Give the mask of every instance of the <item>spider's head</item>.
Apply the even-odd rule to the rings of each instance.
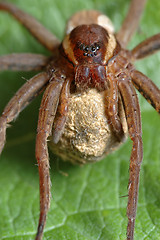
[[[64,52],[68,59],[74,66],[86,64],[95,64],[106,65],[109,59],[114,56],[117,51],[117,42],[115,38],[111,24],[106,16],[103,15],[96,11],[90,10],[92,11],[82,11],[74,15],[68,23],[67,28],[67,34],[64,39],[62,44]],[[83,23],[85,18],[85,24]]]
[[[90,10],[92,11],[83,11],[76,14],[72,17],[67,26],[67,34],[64,39],[61,46],[62,52],[68,60],[74,66],[75,80],[76,89],[81,91],[86,89],[89,87],[97,88],[99,91],[106,89],[106,70],[108,62],[111,58],[117,55],[120,50],[120,46],[117,41],[114,35],[113,30],[108,23],[108,18],[96,11]]]

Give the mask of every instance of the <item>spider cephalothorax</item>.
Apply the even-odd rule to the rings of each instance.
[[[54,146],[63,151],[67,148],[68,152],[73,152],[68,157],[71,162],[79,162],[84,164],[89,160],[94,161],[98,160],[115,147],[117,143],[121,143],[127,134],[127,129],[133,144],[130,161],[127,215],[128,219],[127,236],[127,240],[133,240],[138,197],[139,179],[140,168],[143,156],[141,117],[138,99],[136,94],[135,87],[158,112],[160,112],[160,91],[150,79],[134,68],[133,63],[136,60],[147,56],[160,49],[160,33],[154,36],[149,38],[130,51],[125,50],[126,45],[137,27],[146,0],[132,0],[131,6],[128,14],[120,30],[115,37],[113,27],[107,17],[96,11],[82,11],[76,14],[69,20],[66,31],[66,35],[61,44],[54,36],[32,17],[17,8],[13,5],[5,2],[0,2],[0,10],[8,11],[26,27],[39,42],[43,44],[53,55],[48,58],[42,55],[30,54],[15,54],[0,57],[0,70],[41,70],[45,68],[43,72],[38,74],[32,78],[21,87],[5,108],[0,119],[0,152],[3,148],[5,143],[7,125],[40,93],[45,90],[40,107],[36,143],[36,157],[38,165],[40,181],[40,214],[36,240],[42,239],[46,218],[50,203],[50,185],[49,162],[47,143],[49,137]],[[80,108],[74,103],[74,97],[77,102],[77,95],[80,99]],[[79,136],[81,136],[80,139],[83,143],[81,148],[77,148]],[[82,118],[87,122],[84,129]],[[102,139],[100,148],[96,146],[101,139]],[[78,124],[82,130],[80,133],[77,129]],[[90,139],[93,146],[92,150],[90,151]],[[82,110],[81,105],[87,106]],[[80,116],[73,119],[71,116]]]
[[[116,40],[113,34],[110,33],[105,29],[101,26],[97,24],[90,24],[88,25],[82,25],[78,26],[71,31],[64,39],[62,43],[63,50],[67,59],[72,63],[74,67],[75,77],[75,83],[78,89],[82,91],[90,87],[90,88],[94,87],[100,90],[106,90],[107,86],[105,79],[107,78],[106,74],[108,61],[116,55],[120,50],[120,46]]]
[[[65,52],[68,58],[74,65],[83,64],[95,64],[106,65],[108,61],[114,54],[115,49],[117,44],[115,38],[113,34],[109,34],[106,29],[105,29],[99,25],[95,24],[91,24],[89,25],[81,25],[72,30],[70,34],[65,37],[62,44]]]

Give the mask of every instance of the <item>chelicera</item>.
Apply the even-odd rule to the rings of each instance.
[[[139,180],[139,175],[143,154],[141,120],[141,115],[135,87],[156,110],[160,114],[160,91],[156,85],[146,76],[134,68],[133,62],[149,55],[160,49],[160,34],[157,34],[144,41],[130,51],[125,49],[128,42],[138,26],[139,20],[145,4],[146,0],[132,0],[128,14],[119,32],[115,35],[113,32],[112,24],[108,24],[108,18],[96,11],[83,11],[76,14],[69,21],[65,38],[61,43],[39,23],[32,17],[20,10],[12,4],[4,2],[0,2],[0,9],[9,12],[29,30],[32,35],[53,54],[50,58],[41,55],[31,54],[15,54],[0,57],[0,70],[39,70],[46,69],[43,72],[36,75],[21,87],[5,108],[0,119],[0,150],[1,152],[5,144],[7,124],[14,120],[21,111],[40,93],[45,90],[40,107],[36,143],[36,157],[38,164],[40,183],[40,212],[39,223],[36,238],[38,240],[42,239],[43,232],[50,203],[50,185],[49,164],[47,144],[48,137],[52,135],[52,141],[57,145],[63,133],[67,119],[69,103],[70,93],[77,93],[82,94],[93,88],[99,92],[103,92],[105,97],[105,113],[112,132],[119,142],[123,141],[124,135],[119,109],[119,101],[123,104],[125,116],[127,123],[129,135],[133,143],[130,161],[127,214],[128,220],[127,235],[127,239],[133,240],[138,196]]]

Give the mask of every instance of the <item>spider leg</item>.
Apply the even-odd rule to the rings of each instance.
[[[146,99],[155,109],[159,114],[160,112],[160,89],[146,76],[140,72],[136,70],[133,70],[131,73],[131,77],[134,85],[136,88]]]
[[[60,98],[59,106],[57,111],[57,115],[58,115],[55,121],[52,136],[53,142],[56,144],[59,140],[63,132],[64,127],[67,119],[68,108],[70,92],[70,86],[72,79],[67,79],[64,84],[62,90]]]
[[[145,40],[136,46],[131,52],[132,55],[135,60],[147,57],[147,56],[155,53],[156,51],[160,50],[160,33],[157,34]]]
[[[23,53],[19,53],[17,54],[13,54],[5,55],[0,57],[0,71],[6,70],[23,71],[33,71],[42,70],[47,64],[50,58],[40,54]]]
[[[37,131],[36,146],[36,157],[38,164],[39,171],[40,185],[40,215],[38,229],[36,237],[36,240],[40,240],[42,239],[43,231],[46,221],[46,216],[49,208],[50,202],[50,184],[49,165],[49,161],[47,143],[47,138],[51,135],[53,122],[55,117],[56,111],[58,106],[59,98],[63,84],[63,81],[58,79],[54,79],[56,80],[51,81],[49,85],[47,87],[43,96],[40,109],[39,116]]]
[[[29,31],[42,45],[48,49],[48,50],[53,51],[55,47],[59,44],[59,40],[50,32],[43,26],[33,17],[21,10],[12,4],[4,1],[0,2],[0,10],[6,11],[9,13],[25,26]]]
[[[127,214],[128,218],[127,236],[127,240],[133,240],[134,238],[134,228],[136,215],[137,203],[138,199],[139,179],[140,168],[143,156],[142,130],[141,129],[141,117],[139,105],[137,95],[135,90],[132,84],[131,79],[124,73],[119,74],[118,85],[121,94],[126,116],[129,134],[131,139],[133,143],[130,161],[129,175],[128,196]]]
[[[120,119],[118,115],[118,92],[117,83],[115,78],[113,74],[109,74],[107,75],[108,87],[106,91],[105,89],[105,101],[106,113],[108,120],[108,122],[111,126],[117,137],[121,142],[122,139],[123,134],[124,136],[122,125]]]
[[[40,93],[49,79],[48,80],[48,75],[45,73],[40,73],[35,76],[28,81],[19,89],[15,95],[9,102],[5,108],[0,119],[0,153],[2,152],[5,142],[6,136],[6,132],[7,124],[14,120],[23,109]]]
[[[133,35],[137,28],[143,11],[145,6],[146,0],[132,0],[130,6],[128,13],[118,33],[117,34],[117,38],[121,44],[123,48],[125,48]]]

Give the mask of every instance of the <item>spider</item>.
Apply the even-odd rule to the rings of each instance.
[[[36,240],[42,239],[48,210],[50,203],[50,185],[49,164],[47,144],[47,140],[52,134],[52,141],[57,145],[63,133],[68,114],[70,93],[77,93],[81,94],[88,91],[93,88],[99,92],[103,92],[105,97],[105,111],[108,122],[114,135],[119,142],[123,141],[124,135],[119,109],[119,101],[123,104],[129,135],[132,141],[132,150],[130,160],[129,174],[128,197],[127,216],[128,218],[127,239],[133,240],[138,197],[139,179],[140,168],[143,156],[143,151],[141,121],[141,115],[135,87],[155,109],[160,114],[160,90],[147,76],[136,70],[133,64],[136,60],[146,57],[151,54],[160,49],[160,34],[157,34],[144,41],[131,50],[126,50],[126,46],[138,26],[138,25],[146,0],[132,0],[128,14],[119,32],[115,35],[110,24],[105,16],[96,11],[83,11],[74,15],[68,23],[67,31],[66,35],[61,43],[48,31],[32,17],[20,10],[15,6],[10,3],[0,2],[0,10],[7,11],[26,27],[34,37],[52,53],[52,56],[48,58],[42,55],[30,54],[14,54],[0,57],[0,70],[43,70],[43,72],[38,74],[32,78],[21,87],[5,108],[0,119],[0,151],[2,151],[5,143],[7,124],[14,120],[23,109],[38,95],[44,91],[39,114],[36,142],[36,157],[38,165],[40,181],[40,214]]]

